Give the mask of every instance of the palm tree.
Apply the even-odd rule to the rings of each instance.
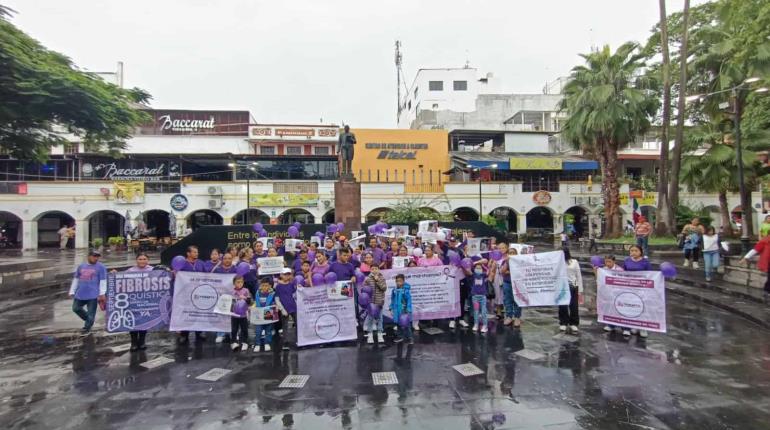
[[[611,237],[618,237],[622,232],[619,205],[619,185],[617,173],[618,149],[633,140],[650,127],[650,119],[654,115],[659,104],[652,92],[650,82],[641,73],[644,66],[643,56],[637,43],[627,42],[612,53],[606,44],[601,50],[582,55],[586,64],[572,68],[570,79],[564,88],[564,97],[560,104],[560,109],[569,115],[561,132],[573,146],[598,159],[601,171],[607,234]]]
[[[669,144],[669,131],[671,116],[671,81],[668,27],[668,18],[666,13],[665,0],[659,0],[659,9],[660,19],[659,23],[660,33],[660,43],[662,58],[661,69],[663,88],[663,108],[661,122],[661,131],[660,164],[658,186],[658,198],[656,224],[655,228],[657,234],[664,234],[668,232],[673,215],[668,197],[668,182]]]

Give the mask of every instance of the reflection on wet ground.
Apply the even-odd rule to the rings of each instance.
[[[136,428],[147,429],[186,428],[345,429],[649,429],[767,429],[770,421],[770,337],[767,332],[724,311],[671,296],[668,305],[670,332],[665,335],[653,334],[646,340],[605,333],[600,326],[585,318],[580,337],[557,336],[555,313],[548,309],[525,311],[525,323],[520,331],[496,325],[486,336],[465,330],[448,330],[443,321],[437,325],[446,331],[436,336],[418,332],[415,346],[350,344],[331,347],[281,350],[265,353],[233,353],[225,346],[208,343],[176,348],[169,333],[150,333],[147,351],[136,355],[121,350],[129,336],[103,334],[80,338],[67,301],[48,298],[0,313],[0,425],[4,428],[67,429]],[[310,375],[304,388],[279,388],[282,379],[290,375]],[[395,372],[398,384],[373,386],[371,372]],[[195,379],[214,367],[232,370],[214,383]],[[451,367],[463,363],[474,363],[484,374],[465,377]],[[149,370],[139,366],[142,362],[162,356],[175,361]]]

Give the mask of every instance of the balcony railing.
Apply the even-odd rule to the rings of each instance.
[[[444,184],[405,184],[404,188],[404,192],[410,194],[427,194],[432,193],[437,194],[441,194],[445,192]]]

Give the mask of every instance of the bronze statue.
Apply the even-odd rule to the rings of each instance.
[[[354,155],[354,146],[356,142],[355,134],[350,132],[350,127],[346,124],[344,127],[344,132],[340,134],[338,142],[338,155],[340,162],[340,175],[352,175],[352,163]]]

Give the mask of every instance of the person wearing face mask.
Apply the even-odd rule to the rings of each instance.
[[[486,333],[488,330],[487,326],[488,322],[487,309],[487,287],[488,277],[483,265],[487,264],[487,259],[480,259],[474,263],[473,269],[473,273],[471,281],[471,297],[473,309],[474,324],[471,331],[475,332],[479,329],[481,333]]]

